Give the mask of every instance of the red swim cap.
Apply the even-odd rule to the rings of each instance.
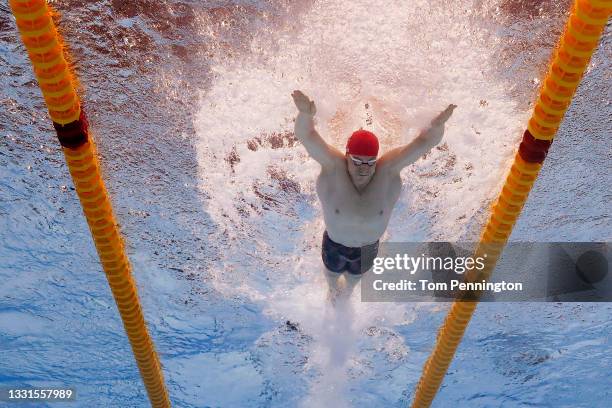
[[[355,131],[350,137],[347,142],[346,149],[347,153],[356,155],[367,156],[377,156],[379,148],[379,143],[377,137],[371,132],[360,129],[362,130]]]

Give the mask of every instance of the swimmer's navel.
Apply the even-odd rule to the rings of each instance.
[[[383,210],[380,210],[379,215],[383,215]]]
[[[339,214],[340,210],[339,212],[339,209],[336,208],[335,211],[336,214]]]

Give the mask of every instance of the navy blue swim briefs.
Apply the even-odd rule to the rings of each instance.
[[[327,269],[333,272],[340,273],[345,271],[351,274],[358,275],[363,273],[371,268],[378,252],[379,241],[369,245],[361,247],[347,247],[341,244],[335,242],[330,239],[326,230],[323,235],[322,250],[322,260]]]

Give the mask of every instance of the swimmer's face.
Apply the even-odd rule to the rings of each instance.
[[[368,184],[375,172],[376,164],[371,162],[376,159],[376,156],[372,156],[352,155],[347,153],[346,156],[347,166],[348,172],[355,184],[360,185]]]

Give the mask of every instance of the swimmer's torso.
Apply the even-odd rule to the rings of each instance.
[[[401,180],[399,174],[391,175],[386,170],[383,163],[377,165],[376,172],[371,180],[361,193],[359,193],[350,178],[344,160],[340,159],[334,169],[322,171],[317,180],[317,193],[322,204],[324,219],[329,236],[331,240],[348,247],[358,247],[376,242],[383,234],[387,227],[393,207],[398,199],[401,189]]]

